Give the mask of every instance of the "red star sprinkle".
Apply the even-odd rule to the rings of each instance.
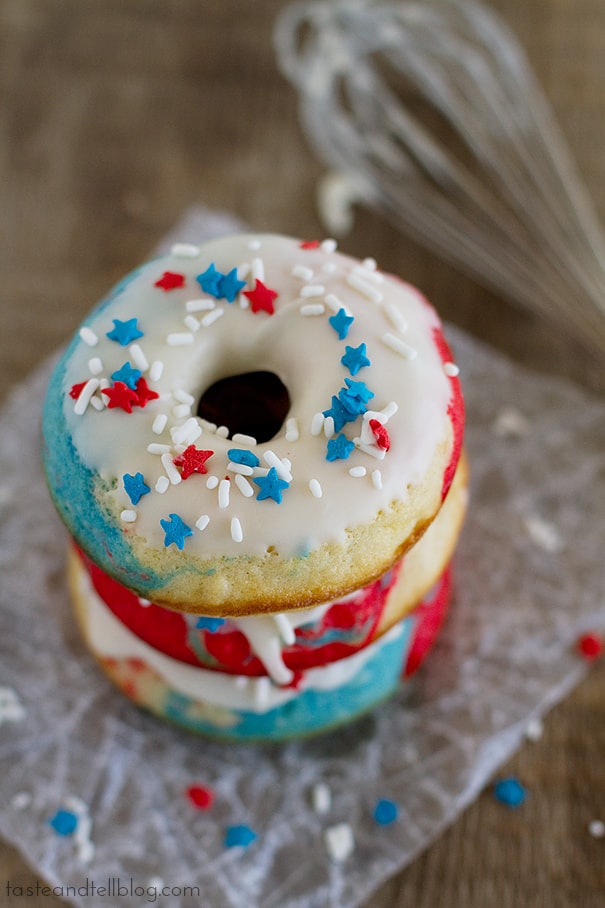
[[[183,274],[167,271],[165,271],[160,279],[155,282],[154,286],[161,288],[166,292],[183,287],[185,283],[185,277]]]
[[[597,633],[586,633],[580,637],[577,643],[578,650],[585,660],[590,661],[599,658],[605,650],[605,642]]]
[[[137,405],[143,408],[148,401],[159,398],[159,394],[149,388],[144,377],[140,377],[137,382],[136,387]]]
[[[300,243],[300,249],[317,249],[320,245],[320,240],[311,240],[309,241],[304,241]]]
[[[108,400],[107,405],[108,409],[120,408],[128,413],[132,413],[132,406],[138,404],[138,396],[135,391],[122,382],[116,381],[113,386],[102,390],[102,393],[107,396]]]
[[[87,382],[83,381],[84,382],[77,383],[73,385],[69,392],[69,396],[76,401],[79,397],[82,390]]]
[[[383,424],[382,424],[376,419],[370,419],[369,424],[376,440],[377,447],[383,450],[388,451],[391,445],[389,436],[387,431]]]
[[[183,480],[187,479],[194,472],[204,474],[208,472],[204,463],[215,453],[210,450],[202,450],[198,449],[192,444],[186,448],[184,452],[173,459],[173,463],[177,466],[181,468],[181,475]]]
[[[260,311],[265,311],[270,315],[274,314],[274,309],[273,302],[278,296],[277,292],[269,288],[260,280],[256,279],[255,288],[250,291],[244,291],[243,294],[250,300],[252,312],[256,313]]]
[[[185,792],[187,797],[193,806],[201,810],[206,810],[212,807],[214,799],[214,791],[204,786],[195,784],[188,787]]]

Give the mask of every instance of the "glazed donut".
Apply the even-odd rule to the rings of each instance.
[[[260,234],[220,238],[200,247],[181,244],[132,273],[93,311],[61,357],[50,383],[43,414],[44,462],[51,495],[78,548],[109,577],[156,605],[199,615],[240,617],[312,607],[344,596],[380,578],[419,540],[439,511],[452,482],[461,453],[463,409],[459,378],[435,311],[415,288],[379,271],[373,260],[357,261],[338,252],[333,241],[306,243],[286,237]]]

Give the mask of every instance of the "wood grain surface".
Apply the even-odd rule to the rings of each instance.
[[[38,363],[62,343],[105,290],[143,258],[190,204],[230,209],[255,227],[310,237],[323,234],[313,199],[321,168],[308,149],[299,128],[294,93],[277,70],[271,40],[274,17],[284,4],[267,0],[0,0],[0,394],[3,398]],[[605,841],[588,835],[589,821],[605,817],[605,664],[600,663],[566,701],[549,713],[541,741],[526,744],[503,770],[521,778],[531,794],[522,809],[511,812],[495,802],[489,789],[414,863],[380,889],[367,904],[375,908],[603,908],[605,904]],[[597,0],[491,0],[519,36],[562,125],[601,216],[605,217],[605,2]],[[421,286],[443,315],[523,363],[570,378],[600,394],[605,393],[605,369],[552,326],[516,310],[414,245],[376,216],[363,210],[341,248],[358,256],[375,255],[380,264]],[[10,847],[0,844],[0,905],[10,908],[57,908],[64,903],[52,897],[28,900],[6,895],[6,885],[35,883],[36,875]]]

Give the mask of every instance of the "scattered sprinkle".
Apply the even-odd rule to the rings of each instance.
[[[366,468],[363,466],[356,466],[349,469],[349,473],[352,477],[356,478],[360,478],[365,476],[367,472]]]
[[[160,494],[164,494],[168,489],[170,485],[170,482],[166,476],[162,475],[157,480],[155,486],[155,490]]]
[[[293,442],[299,439],[299,432],[298,425],[297,421],[295,417],[289,417],[286,421],[286,430],[285,437],[288,442]]]
[[[365,297],[373,302],[378,303],[382,302],[383,298],[382,292],[375,286],[360,276],[357,272],[353,271],[348,274],[346,278],[347,283]]]
[[[154,361],[150,367],[149,376],[152,381],[159,381],[163,373],[164,365],[162,361]]]
[[[384,309],[385,314],[392,325],[398,332],[403,333],[407,332],[407,323],[405,318],[396,304],[392,302],[385,304]]]
[[[366,344],[362,343],[357,347],[345,346],[345,353],[341,358],[341,362],[349,371],[354,377],[362,368],[370,366],[371,362],[366,354]]]
[[[387,429],[385,427],[378,419],[369,419],[369,426],[374,436],[377,447],[385,451],[390,450],[390,440]]]
[[[509,807],[514,808],[521,805],[526,800],[526,791],[517,778],[511,777],[497,781],[494,787],[494,797],[501,803]]]
[[[344,308],[340,308],[336,314],[330,317],[328,321],[337,334],[340,340],[346,339],[350,327],[354,320],[354,317],[347,314]]]
[[[125,490],[132,504],[136,506],[142,497],[151,491],[150,487],[145,483],[143,474],[140,471],[135,474],[124,474],[123,481]]]
[[[134,391],[136,391],[138,381],[141,377],[141,371],[133,368],[129,362],[125,362],[122,366],[111,375],[111,379],[116,383],[122,383]]]
[[[398,817],[398,806],[394,801],[387,799],[380,799],[376,804],[373,813],[373,818],[378,825],[385,826],[394,823]]]
[[[314,273],[312,269],[307,267],[303,265],[295,265],[292,270],[292,276],[297,277],[304,281],[309,281],[313,279]]]
[[[581,656],[587,661],[592,661],[597,659],[602,656],[605,650],[605,642],[601,636],[593,631],[582,635],[577,642],[577,649]]]
[[[182,480],[181,474],[174,463],[171,453],[167,452],[160,455],[161,461],[167,476],[171,484],[175,485],[179,484]]]
[[[341,459],[347,459],[355,448],[354,443],[348,439],[342,433],[336,437],[328,440],[326,458],[330,462]]]
[[[194,315],[190,314],[184,317],[184,323],[191,332],[195,333],[199,330],[201,323]]]
[[[230,531],[232,540],[237,543],[241,542],[243,539],[243,532],[240,521],[237,517],[233,517],[231,521],[230,526]]]
[[[314,478],[309,481],[309,488],[311,493],[314,497],[318,499],[322,497],[323,491],[320,482]]]
[[[158,435],[162,434],[166,426],[168,419],[167,414],[158,414],[155,418],[152,425],[152,431]]]
[[[186,311],[190,313],[213,310],[217,304],[213,300],[205,298],[196,298],[188,300],[185,304]]]
[[[171,248],[171,254],[176,257],[189,258],[194,258],[198,256],[200,252],[199,246],[187,243],[174,243]]]
[[[308,284],[301,288],[300,293],[301,298],[305,298],[322,297],[326,291],[324,285],[316,285]]]
[[[235,433],[232,437],[233,442],[237,444],[246,444],[254,447],[257,443],[257,439],[252,436],[248,435],[244,433]]]
[[[129,352],[135,364],[141,372],[148,370],[149,364],[145,355],[139,344],[132,344],[129,348]]]
[[[256,496],[257,500],[273,499],[278,504],[282,502],[282,492],[289,487],[289,482],[279,478],[276,468],[272,465],[266,477],[257,476],[252,480],[258,485],[260,490]]]
[[[292,481],[292,475],[286,465],[273,450],[266,450],[263,455],[265,462],[271,467],[275,469],[279,478],[289,483]]]
[[[278,296],[278,293],[268,287],[257,277],[255,283],[253,290],[243,292],[243,296],[247,298],[250,302],[252,312],[256,313],[264,311],[270,315],[274,314],[274,302]]]
[[[154,455],[162,455],[171,452],[171,446],[167,444],[163,443],[150,443],[147,447],[147,452]]]
[[[415,359],[417,355],[417,351],[399,337],[388,332],[382,336],[382,340],[385,345],[386,346],[404,358],[411,361]]]
[[[123,346],[127,346],[137,339],[143,336],[143,332],[138,327],[138,318],[132,318],[124,321],[117,319],[112,319],[114,328],[105,335],[105,336]]]
[[[166,338],[166,343],[170,346],[176,347],[177,346],[184,346],[193,344],[194,340],[194,334],[190,332],[183,332],[181,333],[178,332],[174,333],[170,333]]]
[[[337,863],[343,863],[353,853],[355,846],[354,835],[351,827],[347,822],[342,822],[327,828],[324,833],[324,841],[329,855],[332,860]]]
[[[192,805],[199,810],[207,810],[212,807],[214,800],[214,793],[210,788],[197,784],[195,784],[188,787],[185,791],[186,796]]]
[[[330,254],[336,251],[337,247],[337,243],[335,239],[331,238],[327,238],[320,243],[320,247],[323,252]]]
[[[443,367],[444,373],[449,377],[455,377],[459,375],[460,371],[459,367],[455,363],[451,362],[446,362]]]
[[[319,436],[323,429],[323,425],[325,418],[324,414],[320,412],[314,414],[312,418],[310,431],[312,436]]]
[[[207,313],[201,320],[201,325],[204,327],[208,327],[215,323],[219,319],[223,316],[225,311],[223,307],[218,307]]]
[[[244,475],[236,472],[234,479],[236,485],[241,493],[246,497],[252,497],[254,494],[254,489]]]
[[[195,524],[195,525],[199,531],[203,531],[210,523],[210,517],[205,514],[199,517]]]
[[[312,806],[315,812],[319,815],[324,815],[328,813],[330,809],[332,801],[331,791],[328,785],[324,782],[318,782],[313,787],[311,795]]]
[[[324,435],[328,439],[333,437],[336,431],[334,418],[330,415],[326,415],[324,421],[323,427]]]
[[[90,328],[86,326],[80,327],[79,333],[80,339],[86,344],[91,347],[95,347],[98,342],[98,337],[94,331]]]
[[[183,287],[185,284],[185,275],[178,273],[169,271],[165,271],[159,279],[153,285],[167,292]]]
[[[104,371],[104,367],[102,361],[99,357],[92,357],[88,362],[88,368],[92,375],[99,375]]]
[[[48,819],[48,823],[59,836],[71,836],[76,830],[78,823],[78,818],[74,812],[63,809],[59,809],[53,816]]]
[[[125,523],[134,523],[137,518],[137,514],[135,510],[129,509],[125,509],[121,511],[120,518]]]
[[[85,413],[93,395],[100,386],[99,380],[95,378],[90,378],[83,386],[74,405],[74,413],[77,415],[82,415]],[[102,393],[108,393],[105,389]]]
[[[232,448],[227,451],[229,459],[232,463],[243,465],[253,468],[259,466],[260,461],[257,455],[249,450]]]
[[[230,495],[231,483],[229,479],[223,479],[219,481],[218,490],[218,502],[219,508],[224,509],[228,507],[230,502]]]
[[[224,841],[225,847],[229,848],[238,846],[247,847],[256,840],[257,834],[252,828],[246,825],[234,825],[227,829]]]
[[[203,433],[203,430],[195,416],[191,416],[185,423],[180,426],[171,427],[170,432],[172,440],[175,445],[182,444],[189,445],[194,443]]]
[[[217,488],[219,484],[219,478],[216,476],[209,476],[206,482],[206,486],[209,490],[213,490]]]
[[[168,548],[171,544],[175,544],[180,551],[184,548],[184,542],[186,538],[193,535],[193,531],[182,519],[178,514],[170,513],[168,519],[161,519],[160,524],[165,533],[164,546]]]
[[[301,306],[300,311],[300,315],[307,317],[320,316],[325,313],[325,307],[323,303],[317,303],[313,304],[306,304]]]

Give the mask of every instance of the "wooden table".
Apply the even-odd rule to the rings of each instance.
[[[322,169],[309,152],[299,128],[293,92],[277,71],[271,43],[272,22],[282,4],[277,1],[206,0],[0,0],[0,392],[3,396],[71,333],[92,304],[120,276],[141,260],[188,206],[196,202],[233,211],[255,227],[309,237],[324,234],[314,206],[315,183]],[[373,908],[518,908],[601,908],[605,903],[605,839],[591,838],[586,827],[596,816],[605,820],[605,664],[601,663],[569,698],[549,714],[541,741],[526,744],[504,770],[521,778],[532,794],[520,812],[507,811],[487,791],[431,848],[369,900]],[[602,0],[491,0],[517,32],[553,105],[601,214],[605,216],[605,7]],[[605,371],[550,325],[513,309],[415,246],[373,214],[360,212],[353,231],[340,245],[351,254],[376,256],[381,266],[400,273],[423,288],[444,315],[525,364],[570,377],[600,393],[605,392]],[[36,876],[9,846],[0,845],[0,905],[58,908],[60,900],[6,898],[5,881],[24,886]]]

